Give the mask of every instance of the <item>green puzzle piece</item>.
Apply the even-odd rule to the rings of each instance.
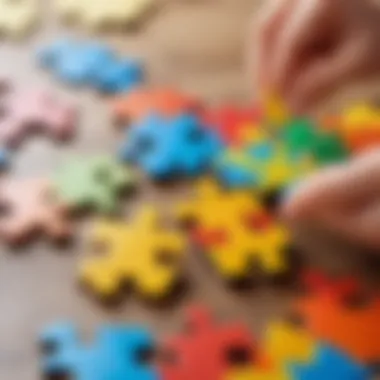
[[[91,158],[73,157],[56,173],[54,180],[59,200],[71,207],[78,209],[89,208],[99,212],[106,213],[116,212],[120,193],[124,190],[134,187],[134,177],[129,169],[119,164],[111,157],[103,156],[89,157]]]

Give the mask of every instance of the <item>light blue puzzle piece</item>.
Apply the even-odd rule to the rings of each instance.
[[[107,46],[103,44],[91,42],[82,42],[71,39],[62,39],[40,50],[36,56],[42,67],[50,70],[62,81],[71,85],[80,86],[91,86],[103,92],[112,93],[126,92],[136,85],[142,82],[143,78],[143,72],[141,64],[138,60],[119,58],[113,50]]]
[[[152,336],[144,329],[138,326],[105,325],[98,330],[94,340],[91,344],[83,345],[80,340],[79,335],[75,327],[69,323],[59,323],[51,326],[44,330],[40,338],[40,342],[45,351],[42,363],[42,371],[44,375],[51,376],[67,374],[74,380],[159,380],[158,374],[150,363],[145,363],[138,358],[142,353],[153,348],[154,344]]]
[[[197,117],[189,114],[184,114],[171,119],[167,119],[159,115],[154,114],[150,114],[140,122],[132,126],[127,132],[124,143],[121,148],[120,157],[122,160],[134,163],[141,167],[146,173],[155,179],[169,179],[178,176],[188,176],[192,177],[203,173],[210,168],[212,162],[217,153],[221,150],[222,145],[219,139],[215,133],[204,126]]]
[[[289,366],[289,370],[292,377],[290,378],[297,380],[371,380],[371,372],[366,368],[335,348],[325,345],[320,345],[317,349],[316,355],[312,363],[304,364],[293,364]]]

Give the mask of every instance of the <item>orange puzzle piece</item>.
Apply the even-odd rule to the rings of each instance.
[[[176,116],[184,112],[190,112],[200,110],[200,103],[195,99],[176,90],[167,88],[157,89],[138,88],[126,95],[116,98],[112,103],[112,113],[119,124],[137,121],[151,112],[156,112],[161,115],[167,117],[171,117]]]
[[[355,305],[351,305],[346,301],[360,295],[360,291],[358,283],[354,280],[349,279],[340,281],[333,281],[314,274],[308,278],[312,289],[311,294],[298,300],[295,305],[295,310],[303,320],[306,328],[317,338],[331,344],[345,352],[363,363],[370,363],[379,362],[380,358],[380,296],[378,295],[366,303]]]

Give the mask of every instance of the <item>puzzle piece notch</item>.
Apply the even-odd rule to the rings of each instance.
[[[131,283],[138,293],[152,299],[161,299],[170,293],[180,278],[184,245],[184,241],[179,233],[167,231],[160,226],[158,215],[154,209],[146,208],[141,211],[134,221],[130,223],[104,221],[97,224],[94,229],[91,238],[91,243],[96,246],[104,247],[102,257],[91,257],[84,261],[80,270],[81,279],[99,296],[107,298],[120,292],[123,284],[127,281]]]
[[[92,0],[57,0],[57,8],[62,17],[69,20],[75,19],[79,23],[89,29],[103,29],[111,26],[119,28],[124,27],[136,21],[141,18],[141,16],[154,6],[154,0],[125,0],[99,1],[95,2]]]
[[[168,88],[144,88],[136,88],[128,94],[120,96],[113,101],[111,106],[114,117],[119,125],[125,126],[126,124],[138,122],[147,116],[151,113],[155,113],[166,118],[174,118],[186,112],[193,113],[197,113],[201,106],[199,101],[174,89]]]
[[[154,348],[155,343],[150,333],[145,329],[139,326],[115,325],[104,325],[97,331],[93,344],[82,344],[77,329],[70,323],[57,323],[46,328],[42,333],[40,339],[41,347],[45,348],[42,360],[42,373],[48,376],[69,375],[78,380],[103,380],[108,377],[117,380],[127,378],[133,380],[158,380],[159,376],[151,364],[142,362],[140,357],[146,352],[150,351]]]
[[[74,134],[77,118],[77,112],[74,107],[59,100],[53,94],[43,90],[33,90],[29,91],[15,90],[9,88],[2,92],[1,96],[3,103],[3,115],[0,121],[0,142],[4,145],[10,147],[16,146],[28,135],[32,132],[40,130],[58,140],[67,140]]]
[[[111,158],[106,156],[95,156],[90,158],[73,157],[55,174],[54,182],[59,200],[71,209],[90,209],[98,211],[102,213],[112,213],[116,212],[119,205],[120,194],[125,190],[133,188],[135,183],[134,177],[130,169],[121,165]]]
[[[209,312],[202,308],[193,308],[188,310],[187,315],[187,332],[166,341],[163,345],[164,349],[172,356],[174,355],[174,362],[166,363],[162,363],[161,370],[162,377],[166,380],[188,380],[196,378],[200,380],[219,379],[223,379],[227,371],[235,364],[230,362],[230,355],[235,352],[239,352],[245,356],[247,361],[252,361],[255,353],[255,344],[250,335],[250,333],[245,326],[237,323],[227,324],[220,325],[214,322]]]
[[[6,212],[0,217],[0,234],[8,243],[18,243],[31,237],[36,233],[43,233],[55,240],[61,240],[66,239],[71,236],[72,230],[72,226],[66,208],[57,202],[54,190],[50,182],[41,179],[14,180],[6,178],[0,184],[0,203]]]
[[[138,85],[143,81],[144,73],[141,63],[138,59],[125,57],[121,58],[107,45],[97,43],[78,41],[71,39],[63,39],[57,41],[39,51],[38,60],[44,68],[49,69],[55,73],[59,80],[71,85],[82,86],[86,85],[91,86],[102,92],[109,93],[117,93],[129,91]]]
[[[206,129],[196,116],[188,114],[183,114],[170,120],[166,119],[159,115],[151,114],[139,123],[132,126],[128,130],[120,151],[120,160],[134,163],[138,165],[151,177],[156,180],[163,180],[185,176],[194,177],[203,173],[210,168],[212,161],[221,148],[221,143],[214,133]]]
[[[12,1],[6,0],[0,0],[0,33],[16,38],[24,37],[35,25],[38,19],[40,2],[36,0]]]

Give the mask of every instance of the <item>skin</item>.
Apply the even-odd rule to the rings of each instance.
[[[309,113],[328,96],[349,82],[356,81],[380,74],[380,8],[370,0],[267,0],[262,11],[254,25],[256,67],[255,72],[259,88],[269,88],[281,95],[294,113],[298,114]],[[327,168],[301,183],[283,205],[283,215],[293,222],[310,223],[370,248],[380,248],[380,148],[366,153],[345,164]]]

